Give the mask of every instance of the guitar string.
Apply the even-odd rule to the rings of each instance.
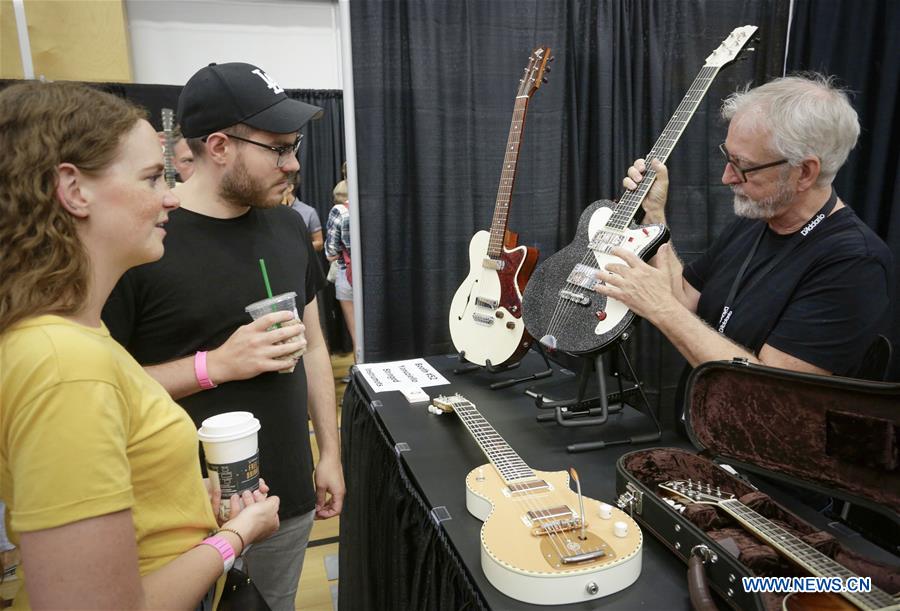
[[[669,124],[646,157],[661,157],[653,152],[661,145],[669,146],[669,154],[686,127],[706,93],[718,71],[719,67],[704,66],[684,97],[670,120],[668,124],[681,123],[680,129],[670,131],[677,132],[670,135]],[[545,334],[554,337],[556,332],[572,319],[571,313],[579,306],[572,301],[558,296],[556,306]],[[605,228],[611,221],[624,222],[624,226],[616,229],[625,229],[633,213],[626,218],[615,218],[625,216],[617,204],[606,225],[597,232],[592,239],[589,235],[587,252],[583,256],[581,263],[586,266],[593,267],[592,255],[596,255],[594,243],[598,236],[602,236]],[[571,274],[567,277],[563,288],[583,289],[584,287],[568,281]],[[687,119],[676,119],[680,113],[688,113]],[[655,173],[648,169],[644,176],[655,177]],[[646,194],[640,196],[641,202]],[[607,296],[607,302],[613,298]],[[703,87],[695,87],[701,83]],[[623,199],[628,196],[627,192]],[[691,98],[696,95],[696,99]]]
[[[483,425],[488,431],[472,428],[477,425],[471,421],[472,417],[468,412],[459,412],[466,416],[463,420],[467,427],[488,456],[504,483],[515,483],[512,479],[508,479],[501,471],[501,467],[497,463],[501,461],[506,468],[515,470],[514,461],[519,463],[519,468],[524,467],[530,474],[530,480],[537,479],[533,471],[502,438],[471,402],[465,399],[459,398],[465,405],[456,405],[457,412],[461,406],[472,412],[483,421]],[[529,492],[525,492],[521,498],[510,497],[513,501],[527,510],[533,512],[536,519],[532,521],[539,526],[550,526],[546,535],[561,561],[567,555],[565,550],[579,548],[581,544],[575,543],[569,535],[570,531],[553,523],[541,525],[540,512],[548,510]],[[488,433],[492,433],[502,441],[504,445],[512,455],[499,458],[490,454],[485,444],[488,440]],[[566,499],[562,497],[560,492],[555,490],[547,496],[557,498],[557,506],[568,506]],[[581,515],[581,520],[585,521],[587,516]],[[497,447],[491,446],[496,451]],[[570,508],[573,513],[576,511]]]
[[[463,421],[491,462],[503,482],[511,481],[506,478],[501,471],[501,466],[498,462],[508,469],[516,468],[510,462],[516,458],[510,456],[498,457],[492,456],[489,448],[485,446],[486,438],[485,431],[473,428],[475,425],[472,421],[472,413],[481,418],[484,423],[498,438],[503,439],[470,401],[460,397],[455,404],[455,409],[464,416]],[[552,529],[547,535],[550,542],[561,561],[566,547],[566,542],[558,541],[560,529]],[[536,517],[543,508],[532,498],[525,496],[524,504],[527,510],[535,512]],[[533,472],[518,456],[518,462],[531,473],[531,479],[535,479]],[[522,499],[512,498],[513,501],[522,504]],[[515,455],[514,451],[504,442],[505,446]],[[469,411],[460,411],[461,406]]]
[[[503,482],[513,481],[503,474],[503,470],[516,470],[518,466],[511,464],[517,456],[497,456],[496,452],[497,448],[492,445],[488,447],[486,443],[494,443],[488,439],[487,433],[491,432],[502,440],[502,438],[471,402],[460,397],[455,404],[456,411],[464,416],[463,421],[491,462]],[[518,499],[511,497],[514,502],[525,506],[526,510],[534,512],[536,517],[544,508],[533,498],[526,494]],[[546,536],[561,560],[567,543],[555,540],[560,538],[558,533],[560,529],[552,530]],[[530,479],[535,479],[533,472],[518,456],[519,469],[523,466],[531,473]],[[473,422],[473,414],[480,418],[484,424]],[[515,455],[514,451],[504,441],[504,445]],[[538,519],[533,521],[538,524]],[[486,431],[478,427],[486,428]]]
[[[689,110],[690,115],[688,119],[692,116],[703,97],[718,69],[713,70],[708,67],[704,67],[684,97],[676,110],[670,123],[681,113]],[[572,301],[559,298],[557,308],[551,321],[556,323],[557,327],[552,329],[548,326],[548,334],[562,327],[562,324],[568,322],[570,319],[568,315],[577,306]],[[653,154],[658,145],[671,143],[670,152],[678,137],[668,136],[669,129],[667,124],[667,127],[648,155],[648,157],[660,157]],[[588,248],[581,262],[584,265],[591,263],[591,256],[595,254],[595,249],[592,247],[598,236],[602,236],[603,228],[595,234],[594,239],[589,239]],[[607,226],[617,215],[623,216],[617,206],[610,218],[607,222]],[[695,85],[704,80],[708,80],[704,88],[699,89],[695,92]],[[686,127],[688,121],[683,121],[681,128],[681,133]],[[582,287],[573,283],[569,283],[567,278],[567,283],[577,289]],[[619,218],[618,222],[624,221],[625,226],[627,226],[628,219]],[[696,100],[690,99],[695,93],[699,93]],[[563,306],[569,306],[567,307],[559,308],[561,301]],[[648,171],[647,173],[648,177],[652,171]],[[639,199],[643,199],[643,194]],[[625,198],[629,195],[626,193]],[[557,312],[560,314],[556,317]]]
[[[839,563],[746,505],[736,498],[718,498],[716,504],[751,531],[756,531],[759,537],[770,542],[776,549],[781,547],[786,555],[796,557],[802,567],[804,561],[813,568],[806,567],[814,576],[818,570],[819,576],[844,578],[859,576],[848,568]],[[841,592],[836,594],[843,595],[853,602],[861,601],[870,605],[874,609],[883,608],[897,603],[894,596],[875,586],[868,592]],[[697,482],[701,491],[703,487],[702,482]]]

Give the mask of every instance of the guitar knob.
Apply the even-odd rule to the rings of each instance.
[[[613,531],[615,536],[619,538],[623,538],[627,537],[628,533],[628,526],[626,522],[622,521],[618,521],[614,523]]]
[[[599,514],[600,518],[606,520],[611,519],[612,515],[612,507],[608,504],[602,502],[599,506]]]
[[[606,312],[604,310],[600,310],[595,313],[595,314],[598,320],[601,321],[605,320],[607,316]]]
[[[495,317],[499,319],[502,319],[504,316],[504,314],[502,310],[499,310],[495,311]]]
[[[515,329],[516,326],[514,321],[508,321],[506,324],[506,328],[511,330]]]

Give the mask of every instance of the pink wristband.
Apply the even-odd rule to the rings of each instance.
[[[233,566],[235,559],[235,553],[233,548],[229,542],[222,537],[216,535],[205,538],[199,545],[208,545],[214,547],[219,553],[222,559],[223,565],[223,574],[227,573]]]
[[[199,351],[195,354],[194,361],[194,367],[196,379],[202,389],[211,389],[217,386],[209,377],[207,367],[207,351]]]

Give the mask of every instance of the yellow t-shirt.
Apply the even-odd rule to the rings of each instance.
[[[7,526],[11,541],[17,543],[19,533],[50,528],[127,509],[132,511],[142,575],[157,569],[194,546],[217,526],[201,476],[196,430],[190,418],[113,338],[105,327],[91,328],[48,314],[23,321],[0,336],[0,497],[7,503]],[[28,608],[24,584],[16,598],[16,607]]]

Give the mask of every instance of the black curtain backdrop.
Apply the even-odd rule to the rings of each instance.
[[[331,206],[331,193],[334,186],[341,178],[341,166],[345,158],[343,92],[338,90],[313,90],[289,89],[285,92],[291,97],[324,108],[322,119],[308,123],[304,128],[304,144],[300,151],[301,173],[300,181],[301,199],[316,209],[324,226]],[[176,109],[181,86],[145,84],[89,83],[93,86],[124,98],[146,109],[153,127],[161,132],[161,108]],[[348,352],[352,350],[352,344],[335,297],[334,285],[330,284],[319,294],[320,316],[322,327],[331,350],[335,352]],[[0,80],[0,89],[20,80]],[[322,254],[319,261],[323,271],[327,271],[327,262]]]
[[[839,83],[853,92],[853,103],[859,114],[862,127],[859,144],[835,179],[835,189],[856,213],[885,240],[893,254],[896,272],[900,273],[900,144],[900,14],[900,3],[890,0],[796,0],[787,63],[788,70],[813,70],[838,77]],[[895,351],[889,379],[900,382],[900,309],[894,307],[894,322],[891,336]]]
[[[732,216],[730,192],[719,182],[723,168],[716,145],[724,139],[726,125],[717,117],[720,100],[742,83],[763,81],[782,72],[788,12],[788,0],[643,0],[605,0],[558,2],[532,0],[384,2],[380,0],[356,0],[351,4],[357,132],[365,286],[365,359],[375,361],[451,352],[447,316],[450,299],[468,271],[468,243],[474,233],[490,226],[516,89],[531,50],[538,45],[549,45],[556,58],[547,82],[531,99],[510,213],[510,229],[520,233],[520,242],[537,247],[545,258],[570,242],[582,210],[595,200],[619,198],[625,169],[652,146],[711,52],[739,25],[759,25],[760,42],[747,61],[733,63],[721,71],[669,161],[672,180],[669,214],[675,245],[686,260],[702,251]],[[675,350],[646,324],[629,344],[638,374],[650,390],[673,392],[682,364]]]

